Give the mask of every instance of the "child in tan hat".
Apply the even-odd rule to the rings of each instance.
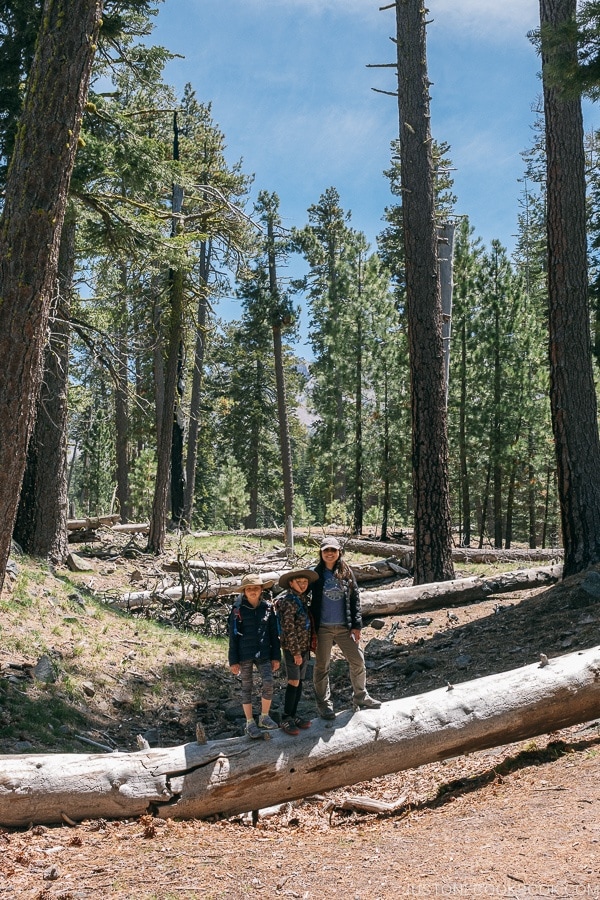
[[[277,621],[273,605],[263,597],[263,590],[272,586],[274,581],[265,582],[260,574],[246,574],[241,581],[241,591],[234,603],[229,620],[229,664],[232,674],[241,676],[242,704],[246,720],[246,734],[253,738],[264,737],[265,731],[277,729],[278,725],[269,715],[273,694],[273,673],[279,669],[281,656]],[[252,704],[253,674],[255,665],[261,677],[261,711],[257,725],[254,718]]]

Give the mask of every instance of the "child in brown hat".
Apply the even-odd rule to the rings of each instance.
[[[246,574],[241,581],[241,592],[235,600],[229,619],[229,664],[232,674],[241,676],[242,704],[246,720],[246,734],[253,738],[263,737],[265,730],[277,729],[278,725],[269,715],[273,694],[273,672],[279,670],[281,655],[277,620],[273,605],[263,597],[263,590],[272,586],[274,581],[264,581],[260,574]],[[252,695],[254,665],[258,670],[262,679],[261,710],[257,726],[253,715]]]
[[[313,634],[312,621],[309,611],[307,592],[310,584],[317,580],[317,574],[309,569],[299,569],[284,573],[279,580],[279,585],[286,590],[285,594],[277,599],[276,603],[281,632],[280,639],[283,650],[287,676],[287,683],[281,729],[290,735],[299,735],[299,730],[310,727],[310,721],[298,716],[297,711],[302,692],[302,687],[308,665]]]

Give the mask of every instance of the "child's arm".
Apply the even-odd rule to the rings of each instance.
[[[269,633],[271,649],[270,655],[272,671],[276,671],[280,668],[281,654],[281,649],[277,616],[273,607],[270,612],[269,621]]]

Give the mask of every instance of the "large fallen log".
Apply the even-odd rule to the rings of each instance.
[[[483,578],[475,576],[443,582],[373,591],[364,591],[361,595],[361,607],[363,615],[398,615],[408,611],[423,609],[433,609],[483,600],[493,595],[520,591],[553,584],[562,578],[562,564],[497,574]]]
[[[148,812],[163,818],[195,818],[239,814],[462,754],[522,740],[593,719],[600,709],[600,647],[551,659],[546,665],[536,664],[400,700],[384,703],[379,711],[341,712],[332,723],[315,718],[311,727],[292,740],[281,731],[265,742],[239,738],[131,753],[22,755],[0,757],[0,826],[14,826],[98,818],[134,817]]]
[[[208,560],[188,560],[180,564],[175,560],[171,560],[162,566],[165,572],[179,572],[181,566],[182,570],[189,569],[192,573],[207,576],[216,575],[225,577],[240,576],[248,572],[268,572],[272,564],[256,565],[258,564],[239,561],[214,561]],[[359,583],[369,582],[391,578],[408,577],[409,572],[390,556],[390,558],[362,564],[349,564]],[[283,573],[283,569],[278,573],[278,577]]]

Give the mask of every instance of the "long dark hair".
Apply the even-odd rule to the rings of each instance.
[[[352,571],[343,557],[343,550],[340,550],[340,554],[334,565],[332,572],[339,580],[352,580]],[[320,560],[315,568],[319,575],[322,575],[326,567],[322,554],[322,550],[319,553]]]

